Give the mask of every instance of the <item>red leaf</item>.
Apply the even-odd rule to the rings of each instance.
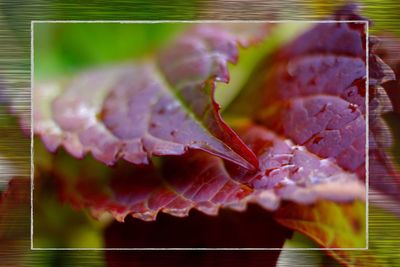
[[[249,126],[239,130],[243,139],[259,158],[260,170],[250,171],[237,165],[200,151],[191,151],[184,156],[164,158],[158,167],[154,166],[137,167],[121,162],[112,170],[88,158],[80,162],[58,154],[54,163],[54,172],[61,182],[62,200],[72,202],[77,208],[89,207],[95,216],[105,211],[111,212],[121,222],[128,214],[144,220],[154,220],[159,211],[178,216],[187,216],[189,211],[194,208],[210,215],[216,215],[220,207],[224,207],[243,211],[249,202],[257,203],[268,210],[273,210],[277,208],[281,199],[292,200],[299,203],[312,203],[319,199],[327,199],[341,202],[365,197],[364,187],[353,174],[345,172],[332,161],[324,160],[306,151],[303,147],[295,146],[289,141],[280,138],[263,127]]]
[[[43,84],[35,86],[33,99],[34,107],[34,133],[40,136],[49,150],[53,151],[61,145],[74,156],[80,158],[87,152],[91,152],[95,158],[109,165],[121,158],[136,164],[148,164],[148,158],[154,155],[181,155],[189,148],[203,150],[236,163],[247,168],[258,167],[257,159],[232,130],[223,122],[219,113],[219,106],[214,100],[215,81],[229,82],[227,62],[236,63],[238,56],[238,45],[246,46],[257,41],[265,36],[266,24],[241,26],[245,29],[233,27],[226,28],[220,25],[206,24],[190,29],[157,56],[154,61],[146,61],[86,72],[65,85],[58,83]]]
[[[293,140],[296,144],[303,145],[312,152],[324,158],[335,158],[339,165],[347,170],[354,172],[360,169],[360,174],[365,175],[365,132],[366,127],[365,120],[357,105],[348,102],[338,97],[322,95],[316,95],[308,97],[294,98],[288,101],[282,102],[278,113],[275,118],[274,128],[278,129],[282,134]]]
[[[339,22],[334,24],[330,23],[319,24],[314,27],[278,51],[271,70],[263,84],[264,90],[263,102],[256,108],[254,117],[259,121],[291,139],[297,144],[306,146],[308,150],[322,157],[335,159],[339,166],[349,171],[356,172],[362,179],[365,175],[365,146],[366,136],[365,127],[366,65],[365,24],[356,22]],[[381,116],[385,109],[390,103],[386,94],[381,88],[381,84],[393,79],[394,75],[390,68],[380,59],[375,54],[376,39],[371,39],[370,43],[369,56],[369,124],[371,132],[370,137],[369,151],[371,160],[370,169],[373,185],[380,184],[380,178],[371,174],[380,173],[384,170],[391,176],[398,176],[394,170],[393,164],[385,151],[390,145],[392,139],[391,134]],[[356,14],[353,6],[336,14],[333,19],[346,19],[353,18],[366,20]]]
[[[366,126],[364,117],[365,111],[366,71],[365,24],[357,22],[339,22],[318,24],[279,51],[276,57],[276,62],[264,83],[266,87],[263,106],[264,112],[259,112],[257,116],[259,120],[291,139],[297,144],[304,145],[307,149],[321,157],[335,159],[339,166],[349,171],[358,172],[361,177],[365,177]]]

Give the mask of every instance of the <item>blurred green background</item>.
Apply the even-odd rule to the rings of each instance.
[[[79,70],[108,63],[117,63],[142,57],[150,56],[178,33],[186,25],[178,23],[167,23],[147,24],[127,23],[123,24],[119,23],[34,23],[34,66],[35,80],[52,79],[58,76],[63,76],[75,73]]]

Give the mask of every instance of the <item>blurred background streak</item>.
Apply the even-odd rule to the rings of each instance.
[[[237,252],[233,262],[233,253],[225,252],[184,251],[176,252],[110,252],[106,254],[102,251],[30,251],[30,197],[29,193],[30,157],[29,124],[24,124],[23,132],[18,121],[10,115],[10,106],[26,113],[26,122],[30,117],[31,20],[203,20],[207,19],[238,20],[305,20],[320,19],[331,14],[333,10],[347,1],[220,1],[188,0],[168,1],[121,1],[94,1],[0,0],[0,190],[4,192],[11,177],[20,177],[10,184],[7,197],[0,198],[0,266],[105,266],[107,259],[110,266],[129,266],[125,259],[131,261],[132,266],[151,266],[166,260],[173,265],[186,265],[209,266],[214,258],[220,258],[219,265],[227,266],[237,262],[242,266],[272,266],[270,251]],[[162,34],[147,35],[139,30],[124,42],[112,44],[115,49],[105,53],[96,54],[98,50],[79,46],[81,57],[65,59],[66,64],[58,65],[49,57],[37,75],[43,78],[74,71],[69,68],[71,62],[82,69],[88,64],[99,64],[135,56],[130,50],[131,45],[140,51],[156,48],[163,38]],[[391,266],[398,266],[400,251],[400,224],[398,215],[373,207],[369,213],[370,249],[384,262]],[[358,2],[362,8],[362,14],[373,21],[371,33],[382,36],[383,45],[388,45],[391,51],[386,60],[393,59],[392,55],[400,54],[398,38],[400,38],[400,2],[396,0],[369,0]],[[278,261],[278,266],[338,266],[320,251],[283,251]],[[40,53],[50,53],[55,52],[46,49],[46,42],[53,42],[52,38],[68,38],[69,34],[63,34],[54,29],[46,29],[38,40],[44,48]],[[400,121],[394,112],[386,117],[395,130],[396,141],[392,152],[398,156],[400,135],[398,127]],[[371,199],[382,205],[389,205],[394,213],[400,214],[398,204],[390,199],[381,198],[372,195]],[[75,31],[76,37],[64,41],[69,43],[69,49],[77,49],[78,38],[85,38],[84,29],[79,26]],[[296,241],[305,245],[308,241],[299,236],[287,243],[286,247],[295,246]],[[153,45],[149,47],[143,43],[137,41],[140,34],[143,40],[150,41]],[[399,83],[390,85],[394,94],[399,87]],[[109,34],[123,34],[126,30],[122,25],[119,32]],[[51,209],[51,202],[49,198],[48,212],[58,212]],[[66,220],[72,211],[63,211]],[[390,65],[394,68],[399,64],[394,60]],[[398,40],[390,43],[384,40]],[[55,51],[60,53],[67,51]],[[13,212],[1,212],[5,210]]]

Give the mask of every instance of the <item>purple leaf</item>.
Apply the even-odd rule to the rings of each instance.
[[[366,131],[365,112],[366,92],[366,60],[365,24],[357,22],[339,22],[337,23],[325,23],[317,25],[278,51],[272,68],[263,84],[264,90],[263,102],[255,113],[258,121],[276,130],[281,134],[291,139],[297,144],[306,146],[307,149],[323,158],[335,159],[338,165],[349,171],[356,172],[361,178],[365,177]],[[384,165],[381,169],[385,169],[393,175],[393,167],[385,152],[385,148],[392,138],[381,115],[386,107],[390,106],[387,95],[380,87],[382,83],[393,80],[394,76],[392,71],[375,53],[376,40],[371,38],[369,53],[369,125],[372,132],[370,136],[370,157]],[[363,19],[355,13],[351,13],[351,8],[344,13],[337,13],[333,19]],[[374,169],[377,164],[370,164]]]
[[[244,141],[257,156],[260,163],[260,170],[249,170],[233,163],[194,149],[185,155],[165,158],[156,166],[136,167],[125,162],[121,162],[111,169],[88,158],[82,161],[75,160],[67,156],[57,155],[54,164],[54,172],[60,183],[61,198],[79,208],[89,207],[95,216],[107,211],[121,222],[128,215],[145,220],[154,220],[160,211],[179,217],[187,216],[192,207],[210,215],[216,215],[221,207],[237,210],[245,210],[248,203],[256,203],[268,210],[278,209],[281,200],[290,200],[300,203],[308,204],[320,199],[325,199],[342,202],[365,198],[364,184],[355,175],[344,171],[331,160],[323,159],[310,153],[303,147],[293,145],[289,140],[281,139],[272,132],[262,127],[250,126],[238,129]],[[71,171],[72,165],[75,171]]]
[[[238,56],[238,45],[247,46],[260,40],[265,36],[267,26],[263,24],[225,27],[215,24],[204,24],[190,29],[158,55],[154,61],[148,60],[86,72],[64,84],[58,83],[39,84],[35,86],[33,99],[34,107],[34,133],[41,136],[48,149],[52,152],[62,144],[68,152],[78,158],[90,151],[96,159],[110,165],[120,158],[136,164],[149,164],[148,158],[154,155],[180,155],[185,153],[188,148],[202,150],[224,158],[247,168],[257,167],[258,163],[255,156],[223,121],[219,113],[219,106],[214,100],[215,81],[229,82],[227,63],[236,63]]]

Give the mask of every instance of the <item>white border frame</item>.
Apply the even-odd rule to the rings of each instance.
[[[369,20],[32,20],[31,23],[31,108],[31,237],[30,242],[32,250],[54,251],[59,250],[71,251],[78,250],[87,251],[94,250],[105,251],[109,250],[122,251],[141,251],[170,250],[175,251],[180,250],[187,251],[191,250],[212,251],[244,250],[249,251],[284,250],[288,251],[293,250],[297,251],[308,250],[326,251],[369,250],[369,160],[369,138],[368,134],[369,130],[369,105],[368,101],[369,97]],[[273,24],[284,23],[361,23],[365,24],[366,43],[366,89],[365,101],[366,111],[365,115],[366,127],[366,177],[365,181],[366,189],[366,196],[365,200],[366,204],[366,247],[362,248],[273,248],[172,248],[84,248],[39,248],[33,246],[33,235],[34,231],[33,224],[33,203],[34,181],[34,153],[33,106],[34,70],[34,24],[38,23],[69,23],[73,24],[78,23],[123,24],[149,24],[172,23],[186,23],[190,24],[205,23],[269,23]]]

